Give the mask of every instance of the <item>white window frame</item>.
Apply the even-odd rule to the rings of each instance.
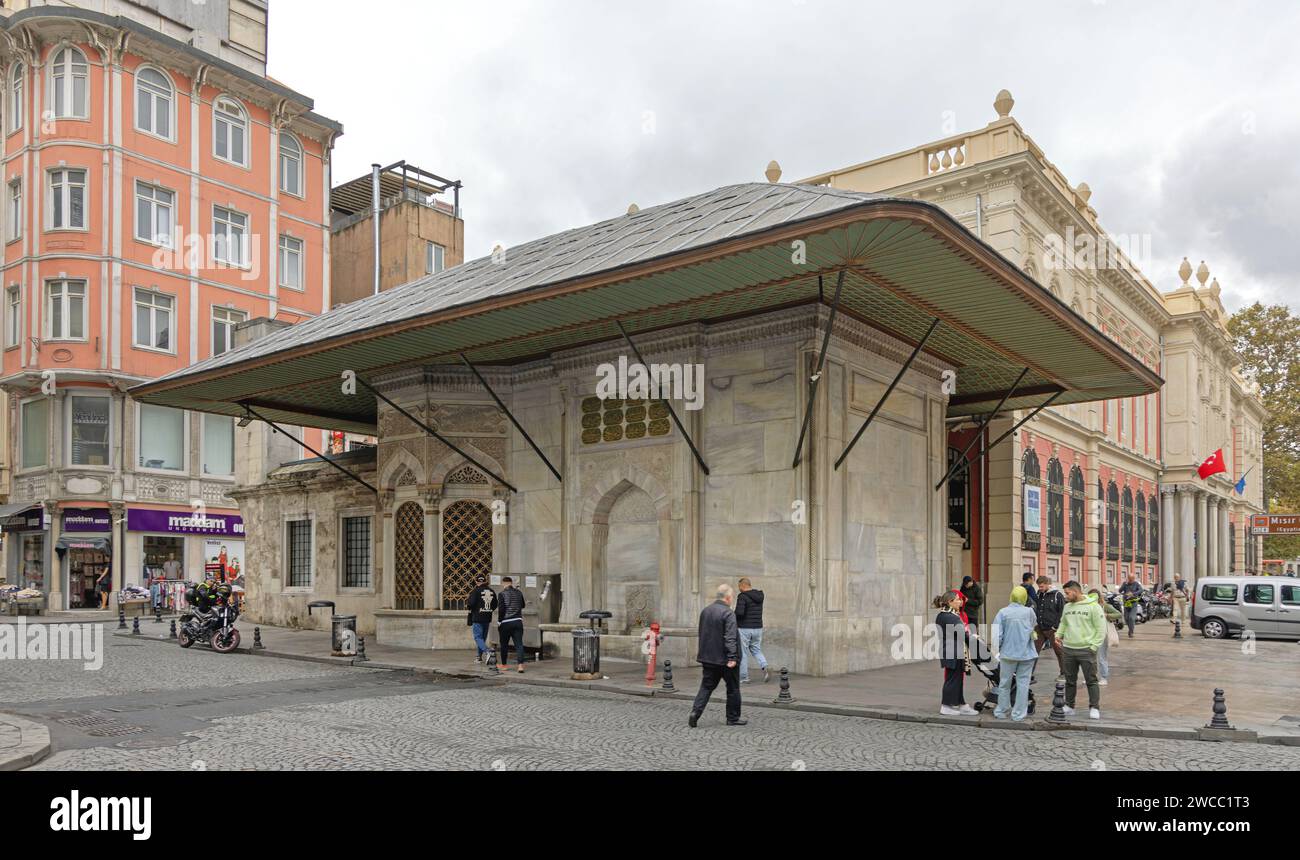
[[[343,593],[358,594],[375,594],[376,572],[375,556],[376,544],[376,519],[374,510],[366,508],[349,508],[338,511],[336,526],[337,532],[338,590]],[[347,560],[347,535],[345,527],[346,519],[368,518],[370,525],[370,550],[368,558],[368,572],[369,586],[346,586]]]
[[[135,180],[134,203],[135,239],[150,245],[169,248],[173,247],[173,235],[175,228],[176,193],[170,189],[141,180]],[[148,201],[151,224],[142,225],[140,217],[140,201]],[[165,209],[167,213],[167,230],[159,230],[159,211]],[[169,199],[166,203],[159,199],[159,195],[167,195]],[[142,232],[142,226],[151,232]]]
[[[251,125],[248,111],[240,101],[230,96],[223,94],[216,97],[212,103],[213,128],[212,151],[215,158],[243,168],[249,168]],[[221,155],[218,151],[218,143],[222,126],[226,127],[226,142],[228,151],[232,149],[234,128],[242,129],[242,146],[240,152]],[[224,107],[223,103],[235,107],[233,111]],[[235,117],[238,113],[237,123]]]
[[[280,234],[277,245],[277,280],[279,287],[300,292],[305,291],[305,243],[303,239],[287,234]],[[288,268],[285,264],[287,257],[296,255],[297,259],[296,266],[298,285],[288,283],[286,279]],[[296,245],[296,251],[292,250],[285,245]]]
[[[88,309],[87,305],[89,296],[88,281],[84,279],[70,278],[57,278],[44,281],[45,305],[44,340],[49,341],[87,342]],[[72,294],[68,288],[73,285],[81,285],[81,336],[73,336],[71,322],[73,317],[70,311]],[[52,328],[54,320],[53,309],[54,296],[52,288],[56,285],[60,286],[59,300],[62,307],[60,316],[64,326],[63,331],[56,334]]]
[[[90,202],[89,193],[89,172],[85,167],[62,166],[48,169],[46,173],[47,194],[46,205],[47,212],[46,231],[65,231],[88,232]],[[72,208],[73,188],[81,188],[81,225],[72,224]],[[54,202],[58,196],[66,223],[56,225]],[[80,182],[74,181],[73,174],[81,174]],[[56,184],[56,176],[60,177]]]
[[[63,431],[66,466],[81,469],[113,469],[112,463],[115,440],[113,413],[114,407],[112,394],[106,394],[103,389],[68,389],[64,398],[65,407],[63,411],[65,415]],[[73,396],[78,397],[96,397],[109,400],[107,448],[106,462],[102,465],[78,464],[73,462],[72,434],[73,416]]]
[[[166,71],[151,65],[142,65],[134,71],[135,97],[133,104],[134,128],[138,131],[172,143],[175,139],[176,110],[177,106],[176,89],[171,77]],[[161,130],[157,128],[157,112],[158,104],[164,100],[168,105],[168,127]],[[140,98],[142,93],[147,96],[149,103],[149,116],[152,127],[146,127],[141,123]],[[144,80],[143,76],[148,70],[162,76],[167,93],[160,92],[158,84]]]
[[[21,342],[22,320],[22,290],[20,284],[12,284],[6,288],[5,303],[5,349],[17,348]]]
[[[305,151],[299,139],[294,135],[286,131],[281,131],[279,135],[278,152],[278,187],[281,192],[299,198],[304,198],[304,173]],[[291,175],[296,185],[296,190],[286,187],[286,179]],[[297,151],[286,156],[285,149],[286,141]],[[292,162],[292,172],[286,169],[286,158]]]
[[[204,413],[199,415],[200,454],[199,463],[199,470],[202,477],[220,479],[233,479],[235,472],[235,451],[237,447],[237,441],[235,437],[236,419],[232,416],[221,416]],[[231,422],[231,471],[227,473],[208,472],[206,468],[208,451],[207,422],[209,418],[224,418]]]
[[[24,101],[26,74],[25,64],[21,62],[15,62],[11,68],[8,82],[8,105],[9,109],[8,124],[8,132],[13,133],[22,129],[23,125],[25,107]]]
[[[18,241],[22,236],[24,218],[22,186],[22,177],[16,177],[7,182],[7,198],[6,202],[7,226],[6,242]]]
[[[246,269],[250,267],[250,251],[251,219],[248,214],[231,208],[214,204],[212,214],[212,256],[214,261],[231,267]],[[229,215],[238,216],[243,219],[239,241],[240,261],[235,261],[219,255],[217,250],[224,247],[224,253],[228,253],[230,246],[230,238],[234,233],[236,225]],[[220,235],[225,236],[225,242],[218,243],[218,225],[225,226]]]
[[[134,286],[132,294],[131,314],[132,326],[132,348],[175,356],[177,347],[176,324],[178,317],[178,303],[177,296],[150,288]],[[166,299],[170,304],[168,311],[168,348],[163,348],[153,345],[159,332],[156,322],[160,306],[152,300],[157,298]],[[151,298],[146,307],[150,308],[150,343],[141,343],[137,312],[139,307],[146,305],[141,299],[142,294]]]
[[[445,270],[446,247],[431,241],[426,241],[426,274],[435,274]]]
[[[60,120],[89,118],[88,104],[90,100],[89,63],[84,53],[77,47],[70,45],[57,48],[52,54],[48,69],[48,106],[54,118]],[[84,79],[83,95],[85,103],[76,105],[76,80],[79,76]],[[65,113],[58,113],[58,95],[63,95]],[[62,73],[62,84],[57,80]]]
[[[223,354],[234,347],[233,342],[235,326],[249,319],[248,312],[240,309],[213,305],[212,310],[212,325],[210,347],[212,356]],[[226,335],[227,347],[219,353],[216,349],[217,331],[219,326],[227,329]],[[224,319],[219,319],[219,315],[234,315],[238,315],[242,318],[238,320]]]
[[[188,473],[190,458],[190,418],[191,414],[188,410],[175,409],[171,407],[154,407],[168,409],[181,413],[182,427],[181,432],[182,444],[181,467],[177,469],[171,469],[163,467],[151,467],[142,465],[141,456],[141,446],[143,434],[142,412],[147,405],[135,400],[135,446],[133,464],[136,471],[157,474],[175,475]]]
[[[15,432],[17,446],[15,460],[16,472],[21,473],[49,469],[52,451],[50,443],[49,422],[53,412],[49,402],[51,398],[44,396],[36,396],[20,400]],[[44,462],[40,464],[31,466],[25,465],[24,456],[24,429],[23,410],[30,404],[39,401],[45,402],[46,411],[44,451]]]
[[[318,525],[316,516],[310,512],[306,514],[283,514],[281,532],[284,551],[282,555],[281,573],[282,591],[287,592],[309,593],[314,590],[316,581],[316,549],[318,534]],[[291,545],[289,537],[289,525],[296,522],[305,522],[309,524],[310,536],[308,544],[308,585],[291,585]]]

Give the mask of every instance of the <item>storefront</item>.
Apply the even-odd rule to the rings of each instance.
[[[108,599],[100,595],[121,587],[112,569],[112,518],[108,508],[68,508],[61,511],[61,532],[54,548],[61,556],[63,570],[67,577],[68,609],[97,608]]]
[[[141,585],[159,585],[161,602],[166,606],[172,606],[187,582],[201,581],[210,568],[216,570],[218,565],[226,578],[232,580],[243,572],[244,523],[237,513],[208,511],[200,515],[188,510],[139,508],[129,507],[127,511],[127,535],[125,563],[129,570],[139,570]]]
[[[49,597],[50,589],[47,573],[50,569],[47,527],[48,519],[42,506],[20,505],[0,506],[0,525],[8,551],[8,569],[4,572],[8,584],[16,585],[21,589],[33,589]]]

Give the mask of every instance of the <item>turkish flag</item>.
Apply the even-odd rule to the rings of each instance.
[[[1201,479],[1206,479],[1212,475],[1228,471],[1224,459],[1223,449],[1218,449],[1215,453],[1206,459],[1198,468],[1198,474]]]

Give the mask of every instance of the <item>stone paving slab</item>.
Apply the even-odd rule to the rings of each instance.
[[[1140,627],[1134,640],[1124,637],[1111,654],[1111,684],[1102,688],[1103,720],[1098,723],[1084,718],[1060,726],[1042,723],[1050,705],[1055,662],[1046,653],[1039,671],[1037,720],[1026,721],[1050,729],[1074,729],[1119,736],[1218,741],[1231,740],[1300,745],[1300,724],[1286,721],[1289,711],[1300,711],[1300,644],[1281,641],[1257,641],[1247,654],[1239,641],[1208,641],[1197,635],[1173,641],[1169,624],[1154,621]],[[241,620],[242,651],[289,659],[496,679],[502,682],[683,699],[692,697],[700,679],[699,666],[674,667],[675,694],[661,690],[662,671],[654,686],[646,686],[643,662],[602,658],[603,680],[572,681],[570,661],[559,659],[528,662],[522,675],[511,665],[495,676],[474,661],[474,651],[412,649],[366,643],[367,661],[329,656],[329,632],[259,626],[264,649],[253,650],[253,624]],[[778,672],[767,685],[755,670],[755,681],[741,687],[746,707],[775,708],[893,720],[997,728],[1020,727],[985,714],[978,717],[943,717],[936,712],[940,681],[935,664],[922,662],[823,678],[790,675],[794,704],[777,704]],[[1212,691],[1217,685],[1229,690],[1230,721],[1241,731],[1228,737],[1202,731],[1211,715]],[[965,685],[967,702],[980,702],[986,682],[974,672]],[[143,626],[140,635],[118,630],[115,634],[143,640],[168,640]]]
[[[10,714],[0,714],[0,771],[11,771],[22,770],[40,761],[49,755],[51,749],[49,732],[46,727]]]

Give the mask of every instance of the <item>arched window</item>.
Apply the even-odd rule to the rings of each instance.
[[[1047,520],[1048,552],[1052,554],[1060,554],[1064,553],[1065,532],[1064,497],[1064,474],[1060,461],[1054,457],[1049,460],[1047,472],[1048,482],[1047,505]]]
[[[1107,560],[1118,560],[1120,556],[1121,535],[1120,530],[1120,500],[1117,486],[1112,480],[1107,487]]]
[[[302,196],[303,178],[302,174],[303,152],[300,142],[289,132],[281,132],[279,136],[279,188],[283,192],[297,196]]]
[[[136,97],[135,126],[137,130],[169,139],[173,136],[174,90],[169,78],[159,70],[151,67],[141,67],[136,74]]]
[[[1082,557],[1085,552],[1086,539],[1085,522],[1085,485],[1082,470],[1076,464],[1072,469],[1070,475],[1070,518],[1069,537],[1070,555],[1076,557]]]
[[[1133,505],[1133,496],[1131,488],[1125,487],[1122,497],[1121,511],[1122,519],[1122,537],[1123,545],[1122,554],[1123,560],[1131,562],[1134,556],[1134,528]]]
[[[20,62],[15,62],[10,72],[9,103],[9,131],[11,132],[21,129],[23,123],[25,66]]]
[[[65,47],[55,53],[50,69],[51,100],[54,116],[58,118],[84,118],[88,116],[88,65],[84,54],[76,47]]]
[[[423,509],[418,502],[408,501],[399,506],[394,517],[395,542],[394,555],[395,609],[417,610],[424,608],[424,527],[425,517]]]
[[[214,128],[214,156],[241,166],[248,166],[248,121],[246,112],[239,102],[227,96],[221,96],[216,99],[213,106]]]
[[[1022,460],[1022,473],[1024,485],[1022,519],[1022,549],[1038,552],[1041,546],[1043,502],[1039,461],[1035,452],[1030,449],[1025,451]]]
[[[1147,561],[1147,517],[1146,498],[1144,493],[1140,491],[1136,494],[1135,511],[1136,528],[1135,549],[1135,561],[1141,565]]]
[[[1160,520],[1159,495],[1154,493],[1149,499],[1148,509],[1149,513],[1149,540],[1148,559],[1151,564],[1158,564],[1160,560],[1159,544]]]
[[[490,576],[492,572],[493,539],[491,513],[486,505],[474,500],[454,501],[444,508],[442,514],[442,569],[441,608],[445,610],[464,609],[475,579],[478,575]]]

